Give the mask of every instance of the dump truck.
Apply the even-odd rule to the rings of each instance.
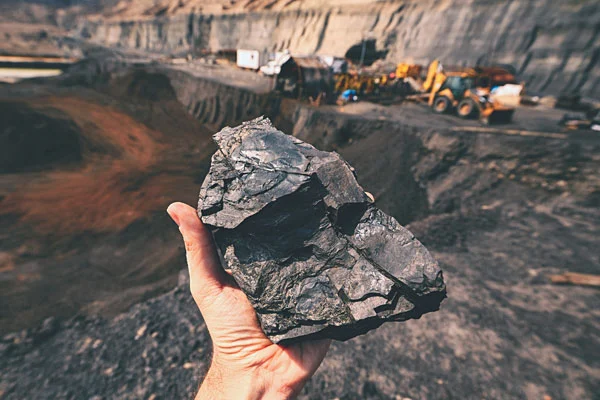
[[[436,114],[453,113],[462,118],[469,119],[479,118],[484,123],[497,123],[510,122],[515,111],[513,107],[506,106],[495,100],[490,94],[490,88],[481,85],[482,73],[473,68],[444,69],[439,61],[435,60],[430,64],[425,82],[423,84],[423,90],[428,94],[428,104]]]

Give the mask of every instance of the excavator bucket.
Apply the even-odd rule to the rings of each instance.
[[[423,84],[423,89],[428,92],[432,89],[436,76],[440,71],[441,69],[439,60],[435,59],[437,60],[432,61],[428,69],[428,71],[426,79],[424,83]]]

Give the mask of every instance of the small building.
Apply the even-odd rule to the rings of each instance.
[[[255,50],[249,50],[237,49],[236,56],[236,61],[238,67],[247,69],[258,70],[261,64],[260,61],[260,55],[259,51]]]
[[[282,64],[276,81],[275,90],[281,92],[283,95],[296,98],[317,98],[320,94],[325,93],[326,98],[331,95],[333,87],[333,80],[331,72],[328,66],[316,56],[308,57],[298,57],[294,56],[289,58],[286,62]]]

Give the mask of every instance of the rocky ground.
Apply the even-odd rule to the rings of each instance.
[[[0,139],[17,155],[21,144],[38,143],[44,154],[43,132],[51,128],[72,151],[46,159],[14,157],[29,163],[4,165],[0,176],[2,225],[0,286],[2,338],[0,342],[0,398],[17,399],[30,397],[61,398],[187,398],[193,393],[209,360],[209,337],[185,285],[185,272],[175,290],[128,308],[174,286],[185,261],[177,230],[162,211],[170,201],[181,200],[194,204],[213,145],[209,134],[220,126],[235,123],[266,111],[280,128],[324,150],[336,150],[356,168],[360,184],[374,195],[378,206],[408,226],[442,264],[449,295],[441,310],[415,321],[388,324],[364,336],[334,344],[322,366],[301,394],[301,398],[379,399],[478,399],[482,398],[589,399],[600,393],[600,300],[597,289],[549,284],[548,274],[569,271],[598,274],[600,251],[596,245],[600,227],[600,136],[591,132],[557,132],[553,123],[540,131],[549,135],[522,135],[501,131],[468,130],[476,126],[448,117],[435,117],[414,105],[358,110],[331,107],[315,108],[287,101],[271,103],[266,94],[238,91],[216,80],[204,81],[201,72],[189,80],[187,72],[141,65],[136,69],[102,68],[92,63],[65,77],[0,87],[3,113]],[[30,133],[16,144],[10,140],[12,131]],[[514,131],[536,126],[531,122],[521,122]]]

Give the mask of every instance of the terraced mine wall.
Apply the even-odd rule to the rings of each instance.
[[[242,48],[258,49],[264,52],[288,49],[294,53],[315,53],[327,55],[344,56],[349,48],[360,43],[364,37],[375,39],[376,49],[382,51],[391,62],[410,61],[426,63],[437,57],[447,64],[466,65],[500,63],[514,66],[530,92],[555,95],[565,92],[578,92],[585,96],[593,96],[600,91],[600,29],[597,22],[600,18],[600,4],[593,0],[554,1],[550,0],[471,0],[413,1],[386,1],[385,2],[278,12],[270,11],[215,15],[176,15],[129,21],[101,20],[81,20],[77,27],[78,34],[103,45],[170,53],[180,53]]]
[[[166,73],[174,90],[178,100],[187,110],[191,115],[202,123],[214,129],[219,129],[227,125],[235,125],[247,120],[255,118],[263,114],[271,115],[277,108],[277,102],[273,102],[273,96],[267,93],[257,93],[246,89],[229,86],[213,80],[198,78],[184,72],[171,70]]]

